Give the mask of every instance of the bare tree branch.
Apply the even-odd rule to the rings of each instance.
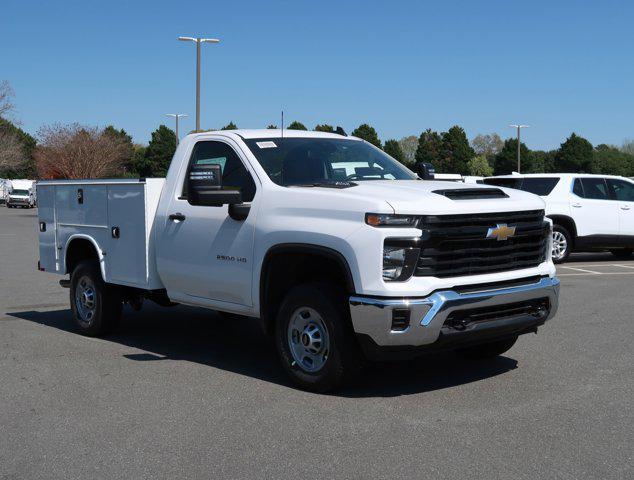
[[[66,125],[57,124],[41,128],[38,132],[40,143],[36,150],[34,155],[37,162],[38,172],[42,178],[66,178],[70,179],[91,178],[102,178],[119,174],[122,170],[123,164],[129,156],[129,145],[122,139],[105,133],[101,128],[83,126],[78,124]]]
[[[27,160],[27,156],[25,153],[24,146],[17,134],[9,130],[6,126],[0,125],[0,169],[9,169],[13,170],[22,166]]]
[[[8,81],[4,80],[5,81],[0,81],[0,118],[3,118],[13,111],[14,107],[12,100],[14,93]]]

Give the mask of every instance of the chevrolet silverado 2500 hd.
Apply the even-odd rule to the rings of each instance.
[[[328,133],[272,130],[239,130],[191,134],[179,143],[166,178],[39,182],[39,218],[40,270],[71,276],[59,283],[70,287],[71,313],[78,330],[87,335],[100,335],[116,325],[125,302],[138,306],[144,297],[165,305],[179,303],[257,318],[274,338],[283,366],[293,380],[303,388],[322,391],[338,386],[357,371],[364,360],[411,356],[447,348],[469,357],[494,356],[509,350],[520,334],[534,332],[557,312],[559,284],[551,258],[551,223],[544,216],[544,202],[533,194],[511,189],[423,180],[370,143],[351,137]]]

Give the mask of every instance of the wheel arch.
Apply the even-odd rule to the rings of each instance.
[[[263,258],[259,286],[259,308],[260,318],[267,333],[272,333],[276,314],[284,294],[288,289],[299,282],[322,280],[329,280],[341,285],[350,295],[355,292],[354,279],[348,262],[342,253],[331,248],[315,244],[293,243],[275,245],[269,248]],[[282,275],[282,279],[275,279],[277,275]],[[302,267],[311,271],[301,271]]]
[[[575,221],[571,217],[564,215],[548,215],[547,217],[551,219],[554,225],[560,225],[567,229],[572,236],[573,247],[575,245],[577,236],[577,230]]]
[[[64,261],[64,270],[66,274],[71,274],[76,265],[80,262],[85,260],[94,259],[98,261],[103,279],[106,280],[105,263],[103,257],[103,252],[94,238],[84,234],[77,234],[70,236],[66,243]]]

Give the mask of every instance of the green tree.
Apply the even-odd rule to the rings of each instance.
[[[447,132],[443,132],[442,137],[442,157],[443,161],[440,166],[440,172],[445,173],[454,173],[463,174],[468,171],[468,161],[475,156],[475,152],[470,145],[465,132],[460,126],[453,126]]]
[[[436,132],[428,129],[422,132],[418,140],[418,144],[415,155],[415,160],[417,163],[424,162],[433,164],[435,168],[438,167],[441,161],[442,141],[442,137]]]
[[[469,160],[467,166],[469,175],[486,177],[493,175],[493,169],[490,165],[486,155],[482,154],[477,156],[476,156]]]
[[[536,150],[530,152],[530,162],[528,166],[524,165],[522,167],[522,173],[544,173],[555,172],[555,161],[556,151],[554,150],[548,151]]]
[[[308,130],[302,123],[297,121],[293,121],[287,128],[289,130],[301,130],[306,131]]]
[[[232,121],[230,121],[229,124],[228,124],[221,128],[221,130],[237,130],[238,128],[236,124]]]
[[[380,148],[382,147],[381,142],[375,129],[367,124],[363,124],[358,127],[352,132],[352,136],[358,137]]]
[[[494,163],[494,174],[497,175],[509,174],[517,170],[517,139],[510,138],[505,141],[502,150],[495,156]],[[520,155],[523,163],[522,172],[526,171],[529,167],[530,159],[529,161],[530,152],[524,143],[520,143]]]
[[[277,125],[271,124],[270,123],[267,127],[267,129],[276,129],[278,128]]]
[[[592,171],[593,159],[593,148],[591,143],[584,138],[572,133],[560,147],[555,158],[555,167],[559,172],[568,173],[588,173]]]
[[[36,142],[35,138],[8,120],[0,117],[0,157],[3,157],[5,153],[8,154],[5,150],[11,148],[9,144],[15,144],[18,150],[19,161],[17,163],[9,162],[3,166],[3,162],[0,162],[0,177],[13,178],[37,178],[37,172],[36,163],[33,155],[36,146]]]
[[[334,127],[328,124],[319,124],[315,126],[314,131],[326,132],[330,133],[334,133],[335,131]]]
[[[385,142],[384,151],[389,155],[401,163],[405,163],[405,157],[400,145],[398,141],[394,139],[390,139]]]
[[[114,126],[110,125],[103,130],[103,134],[119,141],[124,147],[126,152],[124,161],[123,162],[123,173],[126,174],[136,172],[133,160],[134,146],[131,136],[123,129],[117,130]]]
[[[144,177],[165,177],[177,145],[177,141],[175,132],[164,125],[160,125],[158,129],[152,132],[150,141],[144,153],[144,161],[142,166],[141,164],[138,173]]]
[[[625,176],[634,176],[634,155],[627,154],[616,147],[602,144],[594,148],[593,157],[593,162],[592,173]]]

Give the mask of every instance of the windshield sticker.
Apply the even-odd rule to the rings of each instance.
[[[272,141],[265,141],[261,142],[256,142],[259,148],[263,149],[268,148],[277,148],[277,145]]]

